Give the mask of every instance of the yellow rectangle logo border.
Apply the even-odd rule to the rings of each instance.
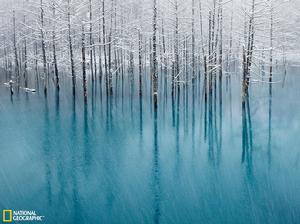
[[[12,222],[12,210],[3,210],[3,216],[2,219],[3,217],[3,222]],[[6,219],[6,213],[9,213],[9,219]]]

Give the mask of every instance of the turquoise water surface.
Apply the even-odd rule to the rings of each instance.
[[[251,118],[251,123],[243,123],[243,110],[241,100],[240,81],[237,75],[233,76],[229,87],[224,84],[222,92],[222,104],[217,100],[212,105],[212,112],[204,113],[205,103],[201,88],[203,83],[199,83],[194,97],[181,89],[181,97],[172,102],[169,95],[160,94],[157,123],[153,118],[148,85],[144,86],[143,99],[139,100],[137,85],[131,86],[125,81],[123,89],[113,95],[112,99],[108,99],[98,86],[89,86],[89,95],[87,105],[84,104],[80,84],[75,98],[72,97],[69,78],[63,79],[59,94],[51,87],[46,99],[42,90],[36,93],[27,93],[22,89],[11,97],[8,88],[4,85],[5,79],[0,82],[0,209],[33,210],[45,216],[44,223],[165,223],[183,224],[188,223],[250,223],[277,224],[300,223],[300,78],[298,69],[291,69],[283,88],[280,75],[274,77],[275,82],[272,86],[272,96],[269,92],[269,83],[251,83],[247,118]]]

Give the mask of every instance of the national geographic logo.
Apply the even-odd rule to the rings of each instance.
[[[2,215],[2,219],[3,223],[20,222],[31,222],[35,221],[39,222],[44,220],[44,216],[38,215],[35,210],[30,211],[26,210],[11,210],[5,209],[7,210],[3,210]]]

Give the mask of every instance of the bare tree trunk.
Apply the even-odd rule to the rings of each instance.
[[[36,83],[36,87],[38,91],[39,89],[39,78],[38,63],[38,45],[36,41],[34,44],[34,50],[35,59],[34,61],[35,67]]]
[[[105,15],[105,3],[104,1],[106,0],[102,0],[102,24],[103,40],[104,57],[105,69],[105,74],[106,86],[106,90],[108,96],[109,93],[108,76],[108,69],[107,60],[106,43],[106,32]]]
[[[100,5],[99,12],[99,29],[98,33],[99,49],[98,59],[99,69],[99,78],[100,88],[102,88],[102,74],[103,76],[102,63],[101,46],[101,41],[102,43],[101,36],[101,4],[98,5]],[[103,89],[99,90],[102,91],[102,90]]]
[[[114,68],[117,78],[118,76],[118,71],[119,73],[118,65],[117,54],[118,48],[117,50],[116,44],[115,37],[113,43],[114,60]],[[117,30],[117,0],[114,0],[114,5],[113,9],[114,13],[113,12],[114,16],[114,31],[116,34]]]
[[[273,67],[273,5],[271,0],[270,7],[271,7],[270,10],[270,67],[269,82],[272,83]]]
[[[202,9],[202,5],[201,0],[199,0],[199,6],[200,22],[200,30],[201,42],[201,46],[203,59],[204,59],[205,53],[204,45],[203,30],[203,22]]]
[[[93,33],[92,35],[93,30],[92,19],[92,0],[89,0],[89,33],[90,31],[89,38],[89,43],[90,47],[89,45],[90,52],[89,50],[90,62],[90,67],[92,79],[92,82],[94,82],[94,78],[93,61]]]
[[[253,0],[252,3],[252,10],[250,20],[249,27],[248,44],[247,61],[247,74],[248,72],[247,81],[249,85],[249,81],[250,77],[249,78],[250,72],[250,68],[252,64],[252,57],[254,45],[254,16],[255,4],[255,0]]]
[[[243,89],[242,94],[243,92],[243,98],[245,98],[247,94],[248,90],[248,86],[247,77],[248,74],[247,69],[248,71],[247,62],[247,57],[245,48],[243,46],[243,80],[242,87]]]
[[[48,76],[47,69],[46,52],[45,42],[44,31],[44,13],[43,2],[44,1],[40,0],[41,14],[41,30],[40,28],[41,36],[42,53],[43,61],[43,67],[44,85],[44,94],[47,95],[47,88]]]
[[[230,29],[229,46],[229,50],[226,57],[226,72],[232,71],[231,70],[231,64],[232,54],[233,38],[233,10],[232,8],[230,23]],[[228,88],[229,82],[231,78],[231,74],[227,74],[226,77],[226,89]]]
[[[56,87],[58,91],[60,87],[59,84],[59,80],[58,67],[57,63],[56,48],[56,21],[53,22],[52,40],[53,56],[54,72],[56,80]],[[55,11],[56,9],[54,3],[53,4],[53,9],[52,7],[53,13],[53,18],[55,21],[56,15],[56,11]]]
[[[15,74],[17,78],[17,82],[19,86],[20,77],[19,64],[19,63],[17,47],[16,38],[16,22],[15,11],[13,11],[13,43],[14,49],[15,65]]]
[[[219,33],[220,31],[219,49],[219,63],[218,61],[219,67],[219,81],[222,82],[222,77],[223,73],[222,68],[223,70],[223,45],[222,47],[223,41],[223,11],[222,0],[220,0],[219,4],[220,10],[220,19],[219,24],[220,22],[220,28]]]
[[[83,88],[84,98],[84,102],[87,103],[87,88],[86,71],[86,63],[85,46],[85,31],[84,24],[82,24],[82,67],[83,83]]]
[[[153,61],[152,76],[153,84],[152,88],[153,88],[152,92],[153,96],[153,102],[155,114],[157,113],[158,103],[158,72],[157,53],[156,39],[157,25],[157,0],[153,0],[153,27],[152,46],[152,52],[153,50],[152,57]]]
[[[71,23],[70,0],[68,0],[68,10],[67,14],[68,18],[68,40],[69,44],[70,58],[71,67],[72,85],[73,85],[72,89],[73,97],[75,96],[76,86],[76,81],[75,68],[74,61],[73,50],[73,46],[71,32]]]
[[[4,35],[4,42],[3,40],[4,44],[4,58],[5,62],[4,60],[4,65],[6,76],[6,82],[8,79],[8,77],[10,81],[11,79],[11,77],[9,77],[10,72],[9,71],[9,61],[8,57],[7,48],[6,39]]]
[[[244,71],[243,78],[243,93],[244,97],[248,95],[248,89],[250,82],[250,70],[252,63],[252,58],[254,46],[254,20],[255,4],[255,0],[252,0],[252,7],[250,19],[249,24],[249,29],[248,38],[247,49],[246,51],[244,47],[243,50],[243,73]]]
[[[222,83],[223,79],[223,70],[222,72],[223,66],[222,67],[223,59],[223,18],[223,11],[222,0],[219,1],[220,15],[220,22],[219,20],[220,26],[220,31],[219,50],[219,62],[218,60],[219,68],[219,150],[221,149],[222,145],[222,125],[223,107],[222,97],[223,87]]]
[[[97,63],[96,52],[96,48],[94,45],[92,50],[93,52],[93,61],[94,69],[94,73],[95,81],[97,79],[96,75],[97,77]],[[93,41],[93,46],[94,44],[94,39]]]
[[[194,86],[195,75],[195,0],[192,0],[192,85]],[[193,90],[194,88],[193,86]]]
[[[213,10],[211,20],[211,63],[213,63],[215,58],[214,59],[215,53],[215,43],[216,45],[215,38],[215,26],[216,10],[216,0],[213,0]],[[214,70],[213,68],[212,70]]]
[[[109,95],[112,95],[113,93],[113,86],[112,69],[112,45],[113,37],[112,39],[113,31],[113,19],[114,15],[113,11],[114,5],[114,0],[111,0],[111,4],[110,11],[111,11],[110,16],[110,29],[109,33],[108,48],[108,64],[109,72]]]
[[[140,29],[139,31],[138,36],[138,40],[139,46],[138,44],[139,52],[139,57],[138,55],[139,59],[139,95],[141,98],[142,94],[142,37]]]
[[[109,76],[109,95],[112,95],[113,93],[112,78],[112,62],[111,57],[112,59],[111,54],[112,50],[111,48],[112,44],[111,46],[112,36],[112,30],[111,29],[109,35],[108,54],[108,66],[109,72],[108,70]]]
[[[26,34],[25,32],[24,39],[24,76],[25,88],[28,88],[28,65],[27,58],[28,60],[27,53],[27,41]],[[26,24],[26,16],[24,16],[24,24]]]
[[[175,0],[175,44],[174,48],[175,56],[175,76],[177,83],[178,86],[179,84],[179,52],[179,26],[178,9],[178,2],[179,1]]]
[[[209,80],[208,80],[209,94],[212,90],[212,74],[211,70],[212,56],[212,44],[213,46],[212,39],[212,13],[213,12],[209,11],[209,39],[208,43],[209,41],[208,48],[209,48],[208,55],[208,72]]]

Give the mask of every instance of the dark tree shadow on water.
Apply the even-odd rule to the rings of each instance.
[[[272,158],[272,83],[269,83],[269,100],[268,117],[268,163],[270,169]]]
[[[75,223],[83,223],[83,213],[80,199],[80,195],[78,187],[78,168],[77,170],[78,163],[78,159],[77,161],[78,155],[77,148],[78,142],[77,118],[76,103],[76,99],[74,95],[72,99],[71,124],[70,138],[71,140],[71,150],[73,150],[71,153],[71,167],[70,174],[72,186],[72,194],[71,196],[73,204],[73,210],[72,212],[74,221],[72,222]]]
[[[248,178],[252,178],[253,170],[252,158],[253,146],[253,142],[252,123],[250,107],[249,98],[248,94],[243,97],[242,102],[242,156],[241,160],[242,164],[245,164]]]
[[[86,176],[88,176],[90,171],[89,166],[90,168],[92,157],[91,148],[92,148],[91,144],[92,138],[91,140],[90,126],[89,128],[88,106],[86,102],[83,106],[84,119],[83,120],[83,137],[84,163],[84,171]]]
[[[55,157],[56,158],[57,168],[57,174],[59,192],[58,193],[58,200],[60,205],[62,209],[65,209],[67,204],[66,201],[66,185],[67,185],[65,172],[64,167],[64,148],[61,148],[63,133],[62,135],[61,118],[60,108],[61,110],[60,101],[60,93],[58,89],[57,89],[55,93],[55,122],[54,120],[55,127],[55,131],[57,138],[54,144],[55,150],[57,153]],[[60,212],[56,211],[56,216],[60,215]]]
[[[48,206],[52,204],[52,186],[51,182],[52,178],[52,174],[50,165],[51,157],[50,153],[51,153],[49,134],[51,126],[50,127],[49,109],[48,100],[47,96],[45,96],[44,103],[44,121],[43,126],[44,130],[43,134],[44,134],[42,142],[43,154],[45,162],[45,170],[46,190]]]
[[[161,211],[161,194],[160,173],[160,165],[159,154],[158,133],[158,125],[157,112],[157,108],[154,108],[154,110],[153,114],[154,118],[153,123],[154,121],[153,134],[153,160],[152,175],[153,180],[152,187],[154,198],[153,208],[154,210],[153,220],[155,224],[159,224],[160,223]]]
[[[143,100],[141,91],[140,90],[139,99],[139,148],[142,148],[143,144]]]

